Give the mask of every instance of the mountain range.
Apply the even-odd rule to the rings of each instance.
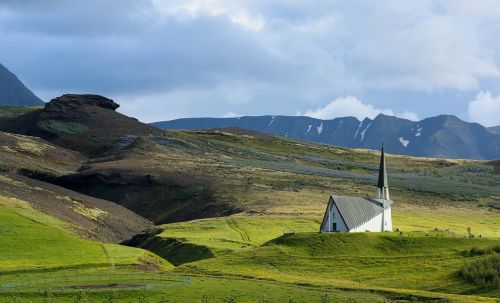
[[[42,105],[45,103],[39,98],[18,79],[19,78],[0,63],[0,105],[21,105],[25,106],[34,105]]]
[[[500,159],[500,126],[487,128],[479,124],[466,122],[454,116],[444,115],[425,119],[417,122],[381,114],[373,119],[366,118],[361,121],[353,117],[348,117],[324,120],[301,116],[248,116],[233,118],[187,118],[153,123],[149,126],[143,127],[142,132],[155,133],[155,128],[191,130],[234,127],[307,141],[353,148],[378,149],[383,142],[388,152],[396,154],[426,157],[475,159]],[[81,145],[77,136],[62,137],[51,134],[51,129],[62,125],[52,125],[61,109],[66,107],[71,114],[64,123],[64,127],[70,126],[69,132],[78,131],[72,127],[83,120],[91,119],[93,128],[100,129],[96,132],[88,131],[89,136],[104,132],[109,121],[106,111],[99,110],[96,116],[87,116],[75,110],[74,105],[79,103],[80,96],[65,95],[59,101],[47,107],[45,111],[37,110],[13,121],[0,121],[2,129],[13,131],[21,129],[28,134],[42,137],[53,136],[71,145],[88,148],[83,153],[98,154],[100,145]],[[36,96],[20,81],[16,75],[0,64],[0,105],[45,105],[43,101]],[[96,109],[111,106],[113,110],[118,106],[109,100],[100,99],[87,95],[86,102],[98,102]],[[129,128],[129,124],[134,123],[133,119],[118,114],[122,132]],[[5,110],[5,115],[11,114],[12,110]],[[20,106],[18,111],[22,111]]]
[[[383,143],[389,153],[423,157],[478,159],[500,159],[500,138],[499,127],[487,128],[477,123],[471,123],[463,121],[452,115],[442,115],[425,119],[417,122],[381,114],[373,119],[366,118],[361,121],[353,117],[336,118],[331,120],[324,120],[301,116],[248,116],[232,118],[188,118],[152,123],[152,125],[163,129],[192,130],[233,127],[242,128],[269,134],[274,134],[301,140],[353,148],[359,148],[378,149]]]

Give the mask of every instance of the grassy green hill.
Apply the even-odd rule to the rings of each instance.
[[[150,231],[137,237],[135,246],[146,248],[154,252],[177,265],[198,260],[222,256],[242,249],[255,248],[286,233],[294,233],[315,232],[319,230],[320,222],[318,218],[310,217],[301,218],[297,216],[282,216],[245,215],[220,218],[195,220],[186,222],[161,225]],[[439,234],[448,237],[462,237],[467,236],[467,227],[471,227],[471,231],[482,238],[494,237],[499,231],[498,213],[490,212],[485,212],[480,216],[471,217],[467,210],[449,209],[447,213],[443,210],[425,212],[421,209],[403,208],[397,208],[398,210],[394,215],[395,227],[406,235]]]
[[[231,217],[198,220],[179,223],[175,223],[159,226],[153,230],[138,236],[127,244],[132,245],[150,250],[161,256],[175,265],[179,265],[199,260],[223,256],[242,249],[258,247],[268,241],[280,236],[285,232],[314,232],[319,230],[319,223],[311,219],[301,219],[296,217],[274,216],[237,216]]]
[[[217,302],[230,298],[237,298],[239,302],[254,302],[260,298],[275,302],[290,298],[306,300],[313,298],[319,302],[321,296],[327,293],[329,298],[346,301],[352,298],[362,298],[360,302],[371,302],[375,300],[383,300],[385,296],[378,294],[366,294],[361,291],[348,291],[301,286],[279,282],[267,282],[227,277],[214,277],[168,272],[172,267],[169,263],[141,249],[80,239],[67,231],[66,223],[32,209],[26,202],[0,196],[0,245],[2,249],[0,256],[0,302],[53,302],[74,302],[83,288],[90,302],[102,302],[111,296],[120,302],[139,302],[141,297],[146,296],[148,300],[168,298],[177,302],[197,302],[205,296]],[[192,282],[182,283],[189,275]],[[50,290],[46,296],[42,290]]]
[[[473,295],[477,293],[494,297],[499,295],[498,290],[495,286],[485,289],[466,282],[459,277],[458,272],[464,265],[486,256],[470,256],[466,253],[473,248],[498,247],[498,240],[485,240],[450,237],[441,233],[404,235],[394,234],[332,234],[302,233],[285,235],[256,248],[242,250],[224,257],[184,265],[178,269],[182,271],[203,272],[210,275],[249,277],[307,285],[328,286],[337,288],[394,292],[395,293],[425,294],[425,296],[467,301],[474,299],[447,294]]]
[[[33,209],[27,202],[4,196],[0,196],[0,228],[1,232],[0,245],[3,249],[0,255],[0,274],[19,271],[26,271],[49,270],[54,268],[75,267],[108,267],[125,265],[140,264],[140,258],[155,258],[149,252],[139,249],[87,240],[82,239],[68,232],[73,227],[68,227],[66,223]]]

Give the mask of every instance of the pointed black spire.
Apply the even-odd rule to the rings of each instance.
[[[384,146],[382,143],[381,156],[379,169],[378,188],[380,188],[382,191],[384,188],[388,188],[387,174],[385,161]]]

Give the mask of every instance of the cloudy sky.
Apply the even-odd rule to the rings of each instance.
[[[339,116],[374,117],[380,112],[410,119],[419,119],[440,114],[454,114],[465,120],[500,126],[500,2],[495,0],[460,1],[400,0],[370,1],[297,0],[277,1],[253,0],[85,0],[79,1],[45,0],[28,1],[0,0],[0,62],[16,74],[39,96],[46,101],[64,93],[94,93],[108,96],[121,104],[120,111],[148,122],[182,117],[278,114],[287,115],[308,115],[326,119]]]

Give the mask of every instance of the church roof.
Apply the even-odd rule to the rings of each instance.
[[[342,218],[349,230],[353,229],[365,223],[379,214],[383,212],[384,208],[389,208],[393,201],[388,200],[367,198],[331,195],[331,198],[334,202],[340,213]]]
[[[379,170],[378,184],[378,188],[382,188],[380,189],[387,188],[388,186],[387,173],[385,161],[385,157],[384,148],[382,144],[380,163]]]

